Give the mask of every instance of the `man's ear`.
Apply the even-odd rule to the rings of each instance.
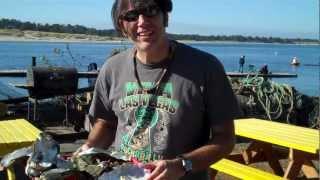
[[[120,20],[118,23],[119,29],[120,27],[121,34],[123,37],[127,37],[127,33],[123,25],[123,22]]]

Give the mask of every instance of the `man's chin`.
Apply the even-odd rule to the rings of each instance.
[[[142,42],[140,42],[136,44],[138,49],[145,51],[147,51],[151,49],[153,45],[153,43],[152,42],[144,41]]]

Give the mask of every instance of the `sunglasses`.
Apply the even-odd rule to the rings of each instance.
[[[126,12],[121,15],[120,16],[121,19],[126,21],[129,22],[137,21],[139,17],[139,15],[142,15],[146,17],[153,17],[159,14],[160,10],[158,7],[153,6],[149,7],[142,8],[131,10]]]

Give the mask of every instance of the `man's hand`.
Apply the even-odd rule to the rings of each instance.
[[[175,159],[171,160],[161,160],[148,163],[144,165],[144,168],[152,170],[150,175],[148,178],[148,180],[176,180],[183,176],[184,176],[185,172],[182,166],[182,163],[180,159]]]
[[[84,144],[80,146],[72,155],[72,157],[76,157],[79,153],[87,150],[91,148],[92,147],[87,144]]]

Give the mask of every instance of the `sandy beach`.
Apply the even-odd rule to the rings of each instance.
[[[91,43],[121,43],[126,42],[128,41],[114,40],[106,40],[90,39],[86,39],[68,38],[62,38],[44,37],[40,37],[42,38],[36,37],[24,37],[6,36],[0,36],[0,42],[58,42],[65,43],[72,42]]]
[[[17,42],[72,42],[93,43],[120,43],[127,42],[126,40],[119,38],[118,38],[103,36],[92,35],[80,34],[57,33],[51,32],[29,31],[24,31],[11,29],[0,29],[0,42],[8,41]]]

